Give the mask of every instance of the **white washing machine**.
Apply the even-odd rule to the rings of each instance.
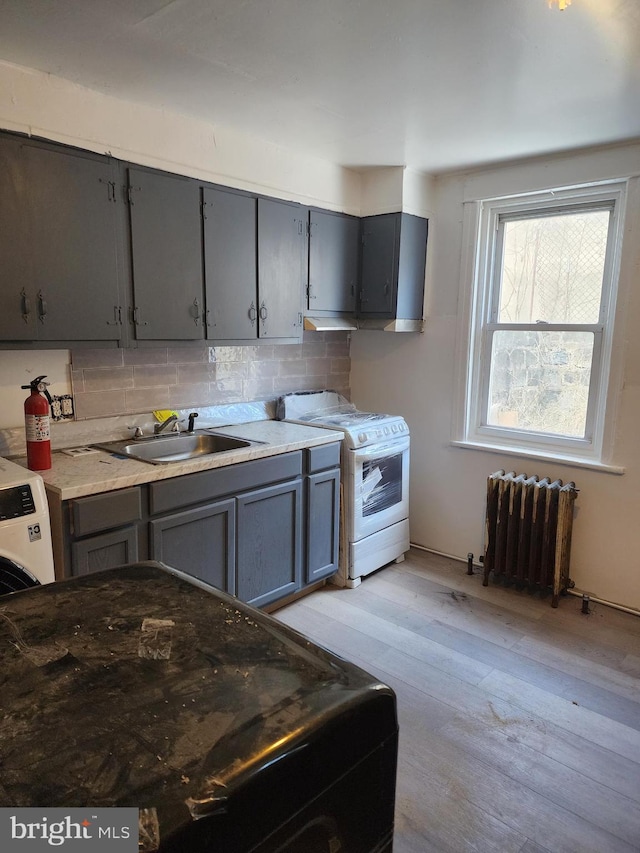
[[[0,595],[55,581],[51,534],[48,507],[43,480],[39,474],[30,471],[13,462],[0,458]]]

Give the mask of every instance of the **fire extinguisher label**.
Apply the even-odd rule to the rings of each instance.
[[[25,419],[26,429],[26,440],[29,442],[41,442],[50,440],[50,420],[48,415],[26,415]]]

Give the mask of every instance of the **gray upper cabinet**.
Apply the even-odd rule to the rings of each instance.
[[[207,337],[214,340],[253,339],[258,335],[257,258],[257,198],[209,187],[204,187],[203,192],[203,205],[206,305],[207,309]]]
[[[362,218],[362,237],[361,280],[358,315],[363,318],[400,319],[418,320],[422,319],[428,224],[426,219],[404,213],[392,213]]]
[[[128,175],[134,303],[133,309],[134,333],[137,340],[196,340],[204,338],[204,303],[200,198],[200,185],[191,179],[129,167]]]
[[[306,210],[295,204],[253,197],[217,188],[205,187],[203,193],[205,272],[208,339],[219,340],[291,339],[300,337],[302,330],[302,296],[306,283],[307,247]]]
[[[355,312],[356,290],[358,282],[360,221],[357,217],[324,211],[312,210],[310,214],[309,233],[309,277],[306,308],[309,313],[324,312],[351,313]]]
[[[35,297],[32,287],[30,267],[31,250],[27,220],[26,196],[27,192],[27,180],[21,156],[21,143],[16,138],[0,137],[0,340],[31,340],[36,338]]]
[[[361,327],[388,328],[410,331],[422,318],[428,220],[402,213],[358,218],[275,199],[264,198],[151,169],[124,164],[109,157],[0,132],[0,348],[44,346],[51,342],[87,342],[126,346],[146,341],[295,342],[302,338],[304,312],[329,316],[357,314]]]
[[[117,211],[115,169],[107,158],[94,159],[80,154],[35,147],[25,148],[29,178],[29,208],[32,219],[34,266],[33,287],[35,291],[38,334],[39,340],[118,340],[121,336],[121,309],[118,296]]]
[[[393,292],[396,280],[399,250],[400,214],[384,214],[376,216],[365,217],[362,222],[362,242],[361,285],[359,297],[359,315],[365,316],[369,314],[392,316]]]
[[[108,158],[53,148],[33,142],[4,139],[0,140],[0,253],[4,283],[0,303],[3,309],[0,327],[1,340],[80,341],[119,341],[122,333],[117,232],[117,212],[115,167]]]
[[[302,299],[307,283],[307,210],[296,204],[267,199],[258,198],[258,338],[299,338],[302,333]]]

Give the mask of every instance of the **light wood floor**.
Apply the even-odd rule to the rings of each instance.
[[[398,697],[400,740],[394,853],[487,851],[533,853],[609,853],[640,850],[640,618],[596,603],[588,616],[582,615],[580,598],[563,597],[557,610],[535,596],[493,585],[483,589],[480,575],[468,577],[463,563],[413,550],[405,562],[378,571],[352,591],[328,586],[278,611],[275,616],[320,644],[368,670],[393,687]]]

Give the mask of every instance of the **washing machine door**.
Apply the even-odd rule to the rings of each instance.
[[[26,589],[40,584],[36,577],[25,568],[13,561],[5,557],[0,557],[0,596],[9,593]]]

